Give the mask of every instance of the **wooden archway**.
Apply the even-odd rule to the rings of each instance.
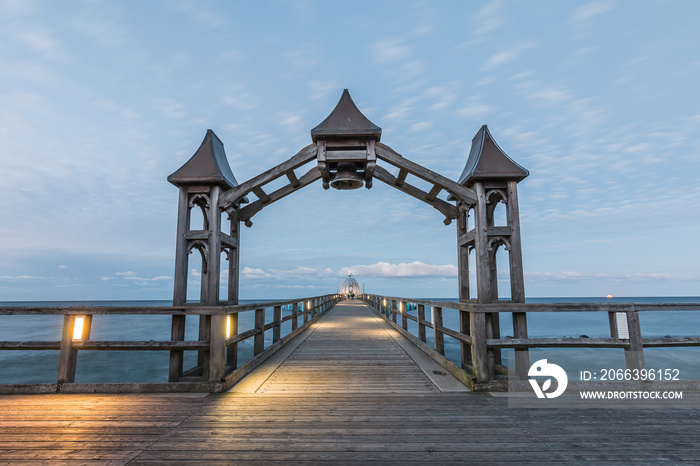
[[[188,255],[195,249],[201,252],[203,261],[200,303],[206,305],[219,305],[221,254],[225,251],[229,267],[227,303],[238,304],[240,225],[252,226],[252,217],[269,205],[321,179],[325,190],[339,177],[339,169],[349,168],[358,181],[352,187],[363,184],[369,189],[376,179],[430,205],[442,214],[446,225],[457,219],[458,249],[458,276],[460,301],[493,302],[499,300],[494,286],[495,256],[488,251],[495,240],[509,245],[511,296],[512,302],[524,302],[524,289],[517,192],[517,183],[528,176],[528,171],[509,158],[497,145],[485,124],[473,139],[470,154],[463,172],[458,181],[454,181],[405,158],[388,146],[380,142],[382,130],[359,111],[346,88],[334,109],[325,120],[311,131],[312,142],[286,161],[239,185],[229,166],[221,140],[210,129],[193,157],[167,179],[180,190],[178,214],[174,295],[174,305],[184,305],[187,300]],[[497,200],[507,205],[507,226],[494,226],[489,193],[498,192]],[[203,230],[190,229],[190,212],[194,205],[205,213]],[[469,249],[475,249],[477,290],[469,290]],[[500,334],[497,314],[486,316],[487,338],[498,338]],[[526,338],[524,316],[514,315],[514,338]],[[409,174],[431,184],[431,189],[427,192],[405,181]],[[269,193],[264,190],[266,185],[283,177],[287,178],[288,184]],[[226,232],[221,231],[221,212],[227,212],[230,225]],[[317,164],[299,177],[295,170],[315,160]],[[184,331],[184,325],[173,320],[173,334]],[[468,212],[474,212],[474,228],[468,228]],[[200,331],[205,335],[207,323],[202,321]],[[462,322],[461,329],[468,329],[473,323]],[[387,168],[399,169],[396,177]],[[517,357],[527,357],[527,353],[517,352]],[[257,198],[251,202],[247,198],[251,194]]]

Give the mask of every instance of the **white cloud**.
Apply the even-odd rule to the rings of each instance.
[[[482,117],[495,111],[497,109],[493,106],[488,104],[471,103],[463,108],[456,111],[459,116],[466,118],[477,118]]]
[[[580,23],[588,20],[592,18],[608,11],[612,9],[613,5],[609,2],[600,1],[587,4],[575,9],[572,15],[572,21],[575,23]]]
[[[474,18],[475,25],[476,27],[474,31],[475,35],[481,35],[492,31],[503,25],[505,21],[502,12],[502,6],[503,2],[500,0],[495,0],[488,3],[478,10]]]
[[[489,70],[509,61],[513,60],[517,55],[515,50],[511,49],[496,53],[487,59],[483,67],[484,70]]]
[[[59,61],[63,61],[67,58],[67,54],[60,44],[47,29],[26,25],[22,25],[22,27],[11,32],[10,35],[13,39],[23,44],[35,52],[50,60]]]
[[[186,115],[184,103],[179,102],[172,99],[155,99],[153,102],[154,107],[162,113],[163,117],[170,119],[175,119],[184,117]]]
[[[561,104],[569,99],[571,95],[569,91],[561,87],[552,87],[548,88],[542,88],[536,89],[527,96],[529,99],[534,100],[545,106]]]
[[[549,281],[561,282],[568,281],[596,281],[601,280],[613,282],[637,282],[658,281],[662,280],[667,281],[676,280],[671,274],[657,273],[585,273],[573,271],[562,271],[557,273],[545,272],[525,272],[523,276],[531,282],[535,282],[544,280]]]
[[[261,269],[257,268],[244,267],[241,272],[243,276],[247,279],[260,279],[269,278],[273,276]]]
[[[0,280],[42,280],[47,278],[45,277],[38,276],[22,275],[14,276],[6,275],[0,275]]]
[[[371,47],[373,56],[375,61],[381,63],[388,62],[392,62],[406,58],[410,55],[410,51],[409,47],[405,45],[403,39],[387,39],[374,43]]]
[[[358,265],[341,269],[342,274],[345,275],[351,272],[359,276],[364,277],[393,278],[426,277],[456,277],[458,271],[456,266],[452,265],[432,265],[417,261],[406,263],[393,264],[385,262],[381,262],[371,265]]]

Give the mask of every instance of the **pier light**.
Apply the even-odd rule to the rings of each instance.
[[[76,316],[74,322],[73,332],[73,336],[72,339],[75,340],[83,340],[83,333],[85,316]]]
[[[225,331],[226,339],[229,339],[231,336],[232,321],[232,317],[231,315],[227,315],[226,318],[226,329]]]

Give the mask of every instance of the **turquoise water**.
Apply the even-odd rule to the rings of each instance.
[[[81,351],[78,356],[76,382],[167,382],[169,352],[107,351]],[[530,337],[609,337],[608,313],[568,313],[528,313],[528,332]],[[98,315],[93,318],[91,340],[170,340],[171,316]],[[58,363],[58,351],[0,351],[0,383],[55,383]],[[0,316],[0,341],[60,341],[63,316]],[[642,335],[646,338],[669,336],[700,336],[700,315],[700,311],[640,312]],[[700,380],[700,352],[694,348],[680,349],[645,349],[647,365],[682,366],[682,379]],[[531,298],[528,302],[546,303],[607,302],[662,303],[700,302],[700,297],[659,297],[649,298],[631,297],[610,299],[600,298]],[[62,301],[58,302],[0,302],[0,306],[15,306],[32,307],[89,305],[143,307],[171,305],[171,301]],[[595,350],[597,364],[624,364],[624,351],[617,349]],[[445,335],[445,349],[447,358],[459,365],[460,349],[458,341]],[[458,330],[458,311],[443,308],[444,326]],[[239,366],[252,357],[252,339],[239,343]],[[186,340],[198,340],[198,317],[187,317]],[[240,314],[239,331],[253,329],[253,311]],[[509,314],[503,313],[501,317],[501,336],[512,335],[512,325]],[[195,365],[197,352],[185,352],[185,368]],[[572,349],[569,360],[586,359],[582,349]],[[291,331],[291,320],[282,324],[282,336]],[[533,349],[530,361],[539,359],[538,354],[546,354],[543,350]],[[272,329],[265,334],[265,347],[272,344]],[[409,320],[409,331],[417,334],[417,324]],[[272,307],[266,310],[266,323],[272,320]],[[427,329],[428,344],[432,346],[433,338],[431,329]],[[261,300],[242,300],[241,304],[265,301]],[[508,360],[510,351],[503,351],[504,362]],[[456,303],[456,299],[440,299]],[[283,315],[289,315],[292,311],[283,311]]]

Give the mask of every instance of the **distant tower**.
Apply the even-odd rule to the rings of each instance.
[[[353,299],[361,294],[361,289],[359,283],[353,277],[352,273],[350,272],[345,280],[342,284],[340,288],[340,294],[349,299]]]
[[[459,251],[458,255],[459,297],[462,302],[475,298],[480,304],[498,302],[497,254],[501,245],[508,253],[510,284],[510,301],[518,303],[525,302],[517,184],[529,175],[528,171],[508,157],[495,142],[486,125],[484,124],[473,139],[470,154],[458,183],[474,190],[477,195],[477,203],[472,205],[457,203],[460,213],[457,225]],[[487,338],[500,338],[498,313],[486,315]],[[526,338],[525,313],[513,313],[514,338]],[[472,251],[475,255],[477,290],[470,290],[469,279],[469,256]],[[494,364],[500,364],[500,350],[489,353],[489,372],[493,378]],[[505,224],[499,224],[494,214],[500,202],[505,204],[506,215]],[[516,358],[520,358],[519,367],[526,368],[527,350],[516,350]],[[473,223],[468,220],[473,217]]]

